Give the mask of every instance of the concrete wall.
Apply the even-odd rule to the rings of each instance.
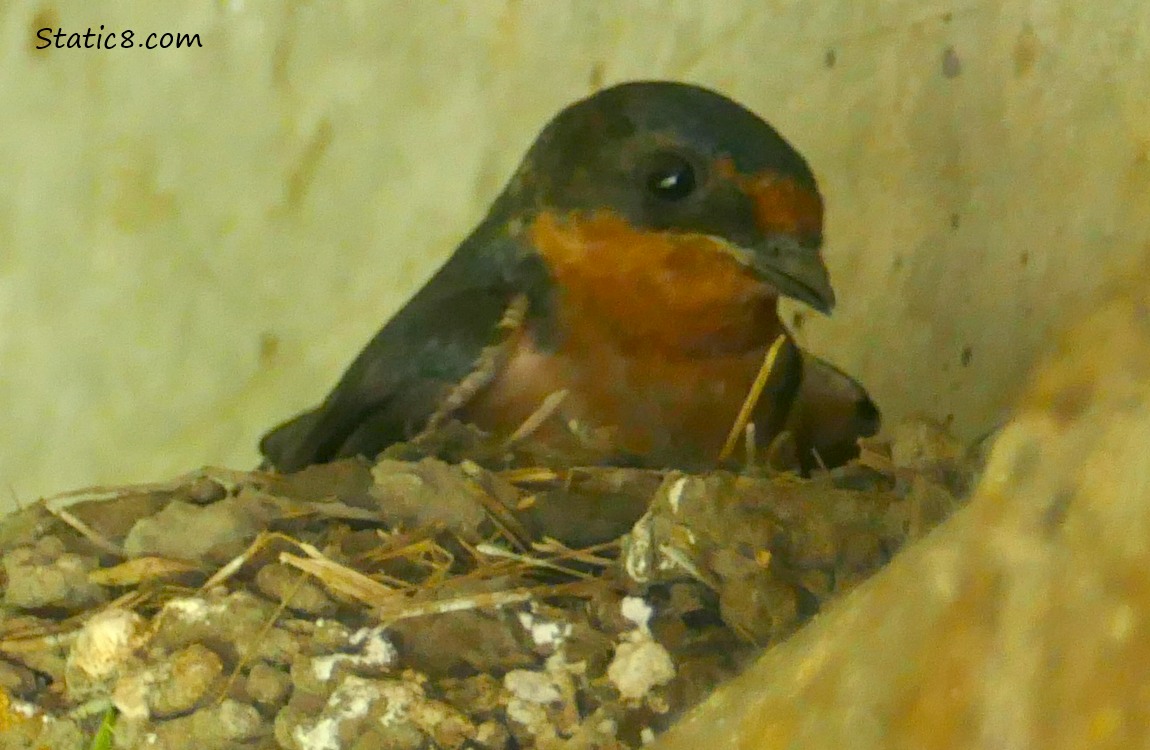
[[[10,0],[0,6],[0,506],[84,483],[158,479],[204,463],[250,466],[264,428],[319,399],[359,348],[477,220],[541,124],[559,107],[601,85],[634,77],[673,77],[718,87],[767,117],[797,144],[816,168],[829,203],[827,260],[842,303],[833,320],[804,315],[800,334],[809,347],[862,378],[891,420],[914,411],[933,414],[969,438],[990,427],[1060,320],[1150,243],[1150,11],[1142,1],[1009,0],[941,3],[930,0],[677,2],[347,2]],[[200,33],[202,50],[35,50],[36,31],[47,26],[82,31],[102,24],[109,30]]]

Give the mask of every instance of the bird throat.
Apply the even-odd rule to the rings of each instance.
[[[609,211],[582,215],[540,214],[529,227],[530,240],[552,274],[557,292],[556,309],[558,328],[576,337],[583,335],[612,340],[632,350],[657,350],[672,358],[738,354],[769,345],[782,330],[777,317],[777,294],[742,265],[713,238],[703,235],[639,230]]]

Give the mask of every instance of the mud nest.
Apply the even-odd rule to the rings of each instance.
[[[345,460],[288,475],[206,469],[165,484],[92,489],[51,498],[0,520],[3,598],[0,604],[0,748],[79,748],[101,734],[106,747],[335,749],[340,748],[637,748],[758,654],[877,570],[906,542],[925,533],[958,505],[972,479],[974,461],[940,430],[918,421],[894,430],[890,441],[866,443],[860,461],[807,479],[762,469],[704,474],[568,466],[559,458],[493,444],[464,426],[450,425],[420,446],[396,445],[377,461]]]

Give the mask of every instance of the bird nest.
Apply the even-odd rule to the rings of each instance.
[[[632,748],[640,746],[760,652],[874,572],[908,541],[925,533],[958,505],[972,477],[971,461],[941,431],[919,422],[894,430],[891,442],[867,441],[859,461],[808,479],[767,470],[699,474],[570,465],[522,446],[512,451],[454,423],[420,445],[396,445],[376,461],[345,460],[286,475],[206,469],[167,483],[86,490],[51,498],[0,520],[4,594],[0,610],[0,730],[8,747],[77,748],[94,741],[108,747],[211,748]]]

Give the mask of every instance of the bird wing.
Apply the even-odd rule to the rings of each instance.
[[[857,442],[859,438],[872,436],[878,432],[882,421],[879,410],[862,386],[855,380],[827,362],[803,351],[803,378],[788,420],[788,428],[793,434],[800,449],[800,460],[807,470],[815,467],[819,461],[831,466],[842,464],[857,454]],[[818,460],[813,460],[813,453],[818,453]]]
[[[286,472],[352,455],[375,456],[390,444],[411,437],[444,407],[444,399],[462,400],[466,394],[454,390],[474,373],[485,352],[501,335],[500,326],[509,309],[527,298],[522,285],[524,280],[506,272],[506,251],[497,256],[487,248],[476,251],[466,242],[391,320],[366,345],[322,404],[275,428],[263,437],[259,445],[267,465]]]

